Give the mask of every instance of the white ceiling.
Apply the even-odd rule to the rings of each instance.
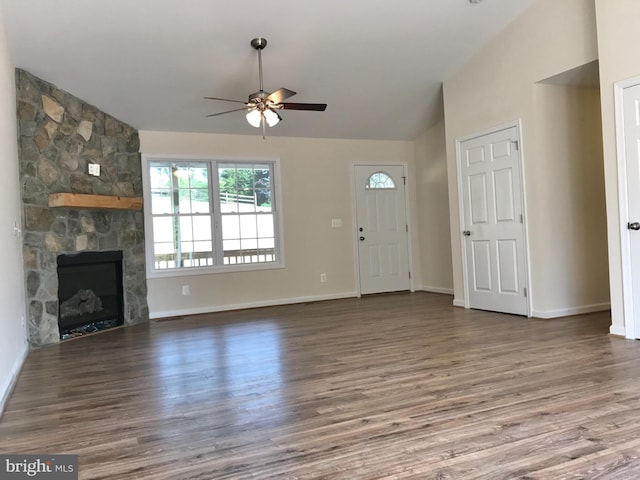
[[[209,119],[205,114],[237,108],[239,104],[203,100],[203,95],[245,100],[249,94],[258,90],[257,55],[249,40],[260,35],[269,42],[263,53],[265,91],[273,91],[283,86],[299,93],[288,101],[328,103],[326,112],[283,111],[284,121],[269,130],[268,135],[331,138],[411,140],[443,116],[441,83],[479,48],[535,0],[485,0],[479,4],[470,4],[468,0],[236,0],[0,0],[0,6],[14,64],[90,103],[140,130],[182,131],[257,135],[258,131],[248,125],[241,111]]]

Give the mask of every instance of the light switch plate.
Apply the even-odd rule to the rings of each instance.
[[[333,219],[332,218],[331,223],[332,228],[340,228],[343,226],[342,221],[342,219]]]
[[[96,176],[100,176],[100,165],[98,164],[90,164],[92,163],[88,164],[88,173],[91,175]]]

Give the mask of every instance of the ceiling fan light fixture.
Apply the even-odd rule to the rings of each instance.
[[[260,128],[262,120],[262,116],[260,111],[256,110],[252,110],[246,114],[246,118],[249,124],[254,127],[256,128]]]
[[[258,52],[259,87],[259,91],[249,95],[248,101],[244,101],[219,97],[204,97],[205,99],[238,103],[242,103],[246,107],[210,114],[206,117],[215,117],[234,112],[242,111],[246,112],[246,118],[248,123],[255,128],[261,128],[263,139],[266,136],[265,131],[267,126],[272,127],[276,126],[283,119],[277,111],[281,109],[311,111],[325,111],[327,104],[307,103],[300,103],[282,102],[285,100],[297,94],[295,91],[285,88],[280,88],[272,92],[265,91],[263,87],[262,62],[262,50],[267,46],[267,40],[262,37],[256,37],[251,42],[251,46]]]
[[[272,110],[267,108],[264,112],[263,111],[267,123],[269,127],[273,127],[277,125],[279,123],[280,119],[277,113]]]

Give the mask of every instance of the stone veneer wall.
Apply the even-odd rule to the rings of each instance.
[[[143,213],[138,211],[48,208],[48,194],[63,192],[142,197],[142,177],[138,131],[64,91],[22,70],[16,69],[18,131],[23,210],[23,242],[30,345],[34,347],[59,342],[58,317],[58,300],[57,255],[89,251],[122,250],[125,312],[125,326],[149,320],[145,268]],[[101,168],[100,178],[88,175],[88,163],[100,164]]]

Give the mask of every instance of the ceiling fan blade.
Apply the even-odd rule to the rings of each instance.
[[[216,97],[202,97],[205,99],[216,100],[221,101],[225,101],[230,102],[247,104],[247,102],[231,99],[222,98]]]
[[[281,103],[283,100],[292,96],[296,95],[296,92],[285,88],[280,88],[265,98],[265,99],[277,104]]]
[[[289,110],[296,110],[317,111],[323,111],[327,108],[327,104],[305,103],[279,103],[278,108]]]
[[[249,107],[245,107],[247,108],[241,108],[227,111],[206,115],[206,117],[212,117],[221,115],[234,112],[241,111],[247,111],[252,109]]]

